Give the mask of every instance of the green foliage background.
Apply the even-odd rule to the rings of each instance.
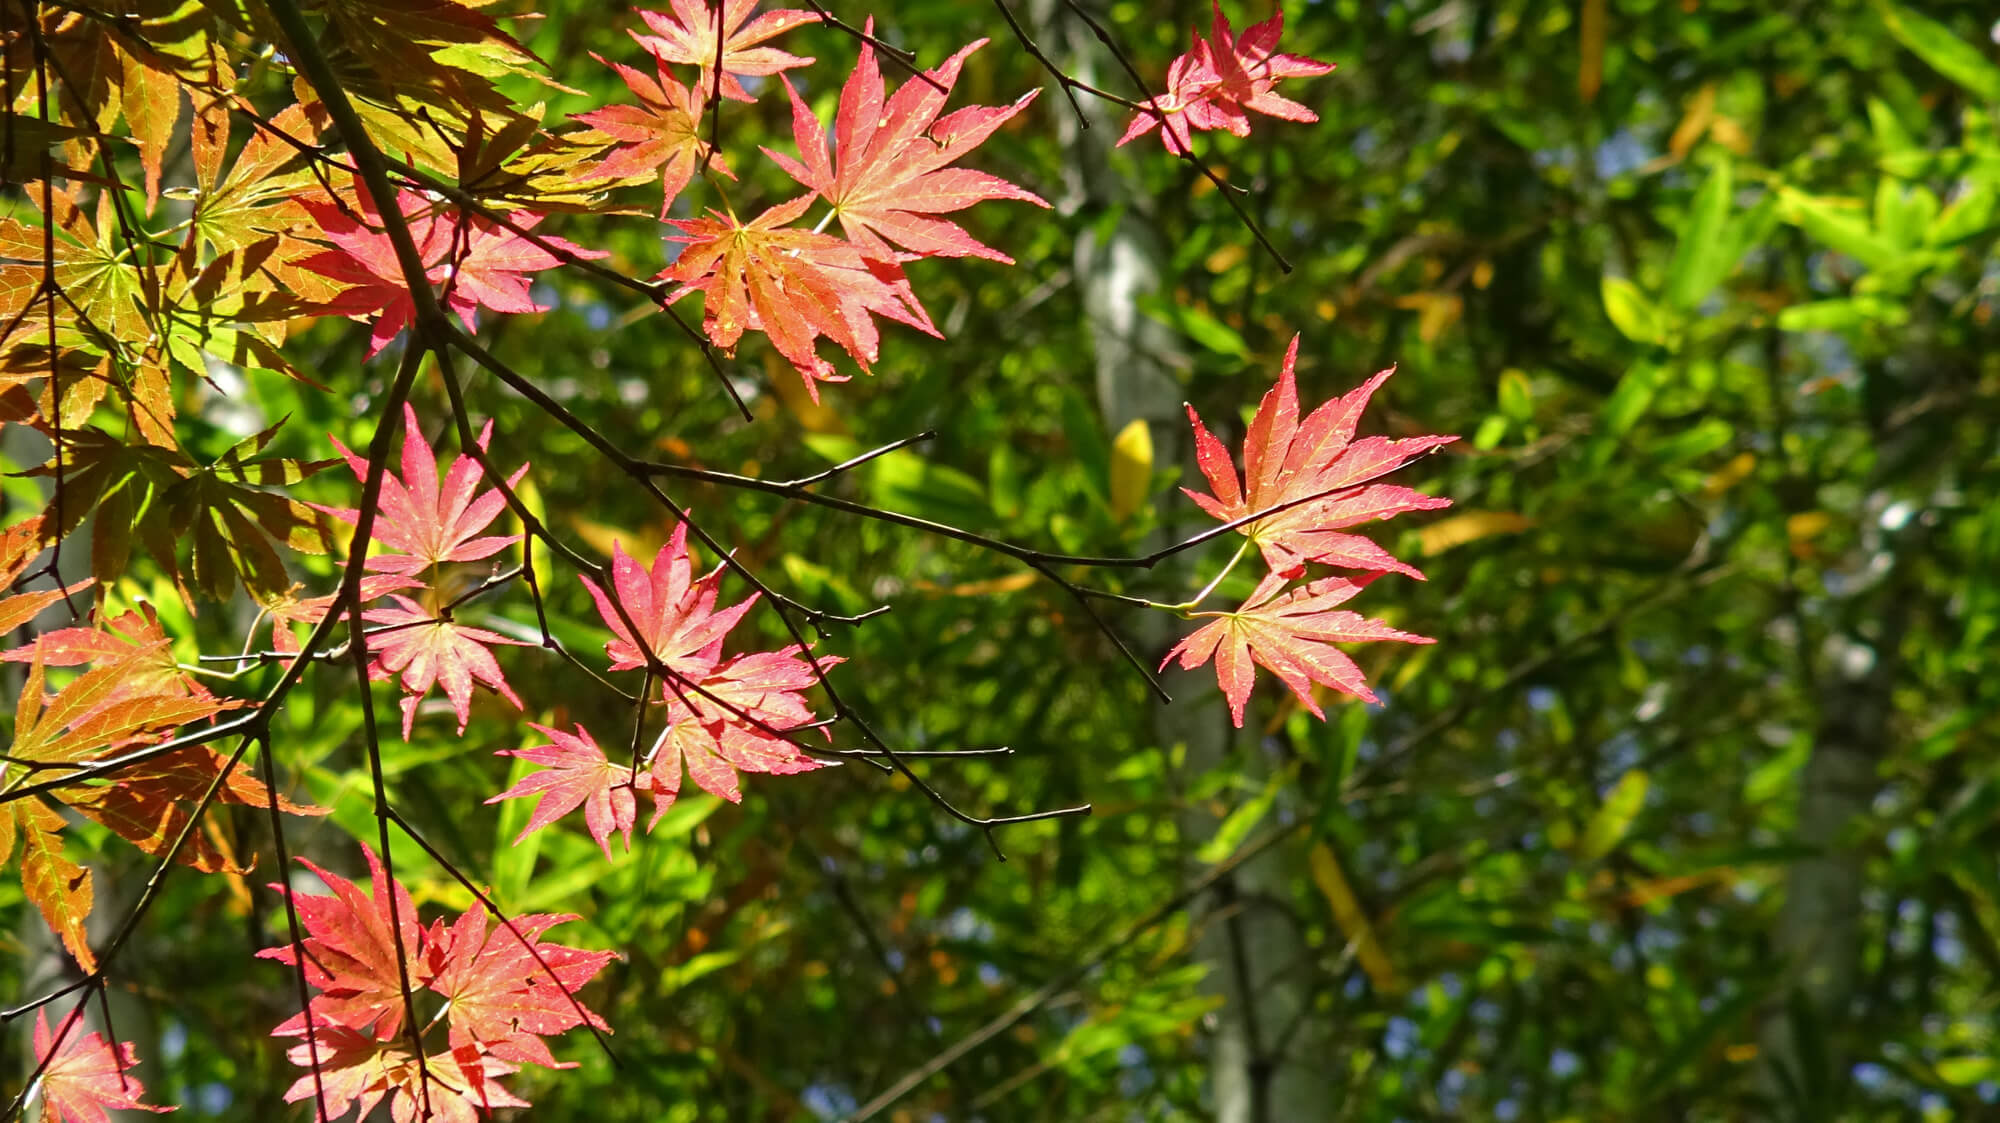
[[[819,509],[698,487],[676,493],[794,597],[840,611],[894,611],[827,637],[844,691],[890,742],[919,749],[1011,745],[1013,756],[927,767],[939,788],[979,814],[1093,802],[1092,817],[1003,830],[1006,861],[910,789],[857,764],[798,778],[751,778],[741,807],[690,797],[631,854],[609,864],[571,823],[511,846],[529,807],[480,803],[515,778],[490,750],[530,743],[511,708],[487,705],[462,743],[433,716],[387,760],[398,804],[510,909],[578,912],[563,941],[624,952],[588,997],[613,1023],[617,1067],[574,1033],[563,1055],[581,1067],[520,1082],[537,1119],[796,1119],[839,1116],[1053,980],[1045,1002],[916,1089],[888,1119],[1066,1120],[1203,1118],[1209,1037],[1181,888],[1233,848],[1183,839],[1181,809],[1233,810],[1224,844],[1280,831],[1304,875],[1284,902],[1313,954],[1268,983],[1310,989],[1333,1119],[1982,1118],[2000,1097],[1992,998],[2000,971],[1996,629],[2000,622],[2000,380],[1993,318],[2000,70],[1980,6],[1744,0],[1289,4],[1286,47],[1341,67],[1289,92],[1321,113],[1316,127],[1263,121],[1247,140],[1204,134],[1205,151],[1296,268],[1283,275],[1194,171],[1144,140],[1112,158],[1168,252],[1173,297],[1146,310],[1175,329],[1184,395],[1212,419],[1255,404],[1299,331],[1303,397],[1316,402],[1395,362],[1371,425],[1468,437],[1412,474],[1458,508],[1380,532],[1431,579],[1382,581],[1357,605],[1440,642],[1364,656],[1387,705],[1338,705],[1324,726],[1265,688],[1238,753],[1261,755],[1290,794],[1280,801],[1239,767],[1192,775],[1152,723],[1145,686],[1055,587],[976,549]],[[1074,245],[1121,216],[1072,205],[1055,90],[976,160],[1059,204],[983,206],[970,225],[1019,264],[929,260],[910,271],[949,343],[891,331],[877,369],[809,407],[759,342],[738,359],[759,421],[744,425],[671,323],[580,278],[555,281],[561,311],[491,324],[490,345],[617,440],[729,470],[790,478],[926,428],[938,439],[843,479],[839,493],[1019,542],[1115,554],[1202,524],[1154,464],[1157,510],[1113,511],[1111,434],[1094,404]],[[180,876],[118,974],[141,997],[147,1085],[189,1118],[274,1119],[292,1074],[267,1030],[288,1014],[290,977],[248,953],[283,938],[258,817],[236,824],[267,862],[238,895]],[[502,464],[531,460],[536,503],[592,547],[659,542],[655,510],[577,442],[488,381],[473,384]],[[350,682],[317,675],[281,718],[280,757],[333,818],[299,828],[294,850],[352,864],[350,834],[373,835]],[[227,406],[292,417],[290,453],[325,456],[321,431],[355,442],[392,364],[362,362],[362,332],[319,331],[294,354],[334,395],[258,379]],[[1006,102],[1044,78],[987,5],[899,0],[876,11],[878,33],[930,62],[983,34],[956,101]],[[1831,1012],[1791,996],[1803,969],[1779,934],[1788,878],[1815,862],[1856,868],[1852,992]],[[632,59],[622,20],[565,0],[521,34],[569,85],[559,113],[623,97],[586,51]],[[506,662],[536,721],[616,728],[612,699],[529,651]],[[1154,82],[1206,5],[1111,3],[1102,13]],[[1817,842],[1802,820],[1816,752],[1862,753],[1861,815]],[[551,227],[640,276],[662,266],[661,227],[646,218]],[[728,151],[791,146],[783,98],[723,107]],[[855,43],[812,27],[786,46],[821,58],[800,89],[829,111]],[[412,850],[398,861],[428,915],[472,901]],[[575,651],[602,644],[585,592],[566,574],[551,591]],[[1196,721],[1225,721],[1207,673],[1166,676]],[[773,168],[742,158],[734,201],[788,197]],[[1775,1084],[1761,1074],[1770,1026],[1790,1025],[1799,1063]],[[182,622],[222,651],[241,641],[241,613]],[[0,991],[27,993],[22,956],[0,957]],[[1085,102],[1094,127],[1122,130],[1125,112]],[[131,851],[104,845],[102,865],[134,874]],[[1139,577],[1127,587],[1171,599],[1187,590]]]

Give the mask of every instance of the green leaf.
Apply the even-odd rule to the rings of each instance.
[[[1532,389],[1527,375],[1518,369],[1508,369],[1501,374],[1498,386],[1498,402],[1501,413],[1513,422],[1527,422],[1532,420],[1534,408]]]
[[[1624,838],[1643,806],[1649,786],[1649,776],[1644,770],[1633,769],[1621,777],[1587,825],[1578,843],[1578,858],[1587,861],[1599,860],[1609,854]]]
[[[1929,230],[1926,241],[1930,246],[1940,248],[1956,246],[1991,230],[1994,224],[1995,204],[2000,195],[1994,184],[1982,182],[1971,185],[1946,208]]]
[[[1003,519],[1012,519],[1020,514],[1023,501],[1024,471],[1018,455],[1009,444],[999,444],[989,453],[987,487],[991,508],[994,514]]]
[[[1619,331],[1632,341],[1656,345],[1664,342],[1665,332],[1661,314],[1635,284],[1627,278],[1605,275],[1601,283],[1602,297],[1608,316]]]
[[[1738,1024],[1765,993],[1760,989],[1750,988],[1741,991],[1719,1003],[1698,1023],[1679,1038],[1646,1079],[1645,1086],[1648,1096],[1656,1095],[1668,1087],[1679,1074],[1706,1052],[1716,1037]]]
[[[1891,35],[1942,75],[1989,103],[2000,103],[2000,70],[1974,46],[1945,26],[1900,5],[1882,4],[1880,8],[1886,26]]]
[[[1247,360],[1250,356],[1250,349],[1240,333],[1204,311],[1163,297],[1152,297],[1141,300],[1140,309],[1154,319],[1171,327],[1209,352],[1239,360]]]
[[[1875,203],[1875,224],[1885,238],[1900,247],[1913,249],[1921,246],[1938,213],[1939,204],[1936,195],[1922,185],[1904,185],[1885,178],[1878,186]]]
[[[1877,147],[1886,153],[1896,153],[1918,149],[1919,145],[1886,101],[1872,96],[1866,105]]]
[[[870,497],[878,506],[955,526],[976,526],[989,516],[990,504],[983,485],[971,476],[952,468],[929,460],[913,450],[901,449],[870,462]]]
[[[1728,422],[1716,417],[1708,417],[1681,433],[1652,447],[1651,452],[1662,461],[1672,463],[1697,459],[1729,444],[1735,435],[1734,429]]]
[[[1895,244],[1878,235],[1858,213],[1858,208],[1849,201],[1810,195],[1790,187],[1782,187],[1780,195],[1783,217],[1835,251],[1845,254],[1872,268],[1883,268],[1892,264],[1902,255]]]
[[[1617,387],[1606,401],[1600,416],[1600,429],[1605,435],[1616,438],[1626,434],[1648,410],[1657,391],[1664,380],[1664,370],[1659,364],[1643,361],[1633,365],[1621,379]]]
[[[1069,445],[1069,454],[1082,469],[1082,478],[1102,500],[1108,502],[1109,450],[1103,434],[1103,427],[1093,409],[1076,390],[1065,386],[1061,394],[1060,423]]]
[[[1785,331],[1837,331],[1858,329],[1872,322],[1894,327],[1908,320],[1908,309],[1904,304],[1870,297],[1855,297],[1794,305],[1781,311],[1777,319],[1778,326]]]
[[[1215,834],[1203,844],[1197,852],[1197,859],[1204,863],[1213,864],[1225,860],[1238,849],[1251,832],[1269,813],[1281,788],[1281,774],[1275,774],[1267,782],[1263,790],[1231,812],[1218,828]]]
[[[1669,273],[1665,297],[1669,304],[1684,311],[1693,311],[1706,297],[1734,269],[1738,255],[1729,254],[1730,246],[1721,236],[1729,216],[1733,198],[1733,178],[1731,164],[1722,161],[1716,165],[1696,194],[1681,228]]]
[[[1991,1057],[1983,1056],[1964,1056],[1942,1059],[1935,1066],[1936,1072],[1946,1083],[1956,1086],[1972,1086],[1991,1079],[2000,1074],[2000,1062]]]
[[[526,826],[537,801],[522,799],[502,801],[496,829],[492,863],[494,889],[502,902],[513,902],[525,895],[531,883],[543,835],[539,830],[515,841]],[[502,790],[509,790],[540,767],[517,756],[511,759],[509,774]]]

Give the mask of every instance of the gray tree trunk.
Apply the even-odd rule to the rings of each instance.
[[[1236,870],[1193,906],[1199,933],[1195,954],[1209,968],[1203,987],[1223,1001],[1209,1022],[1213,1117],[1219,1123],[1282,1123],[1330,1118],[1334,1113],[1323,1029],[1309,1011],[1314,973],[1288,902],[1302,875],[1295,855],[1277,847]],[[1137,196],[1110,166],[1109,147],[1122,123],[1122,111],[1097,113],[1092,130],[1081,130],[1060,96],[1043,101],[1056,116],[1071,158],[1065,197],[1056,204],[1067,213],[1124,206],[1122,218],[1106,237],[1085,236],[1077,246],[1074,274],[1090,326],[1097,397],[1109,431],[1115,434],[1136,418],[1149,424],[1157,465],[1180,465],[1193,478],[1192,444],[1179,385],[1168,365],[1179,344],[1167,328],[1140,312],[1140,299],[1162,292],[1164,253],[1157,233],[1143,218],[1146,200]],[[1152,725],[1162,744],[1185,743],[1187,775],[1197,776],[1226,765],[1245,777],[1244,791],[1260,790],[1273,764],[1255,736],[1234,731],[1219,692],[1191,676],[1177,685],[1187,697],[1170,706],[1154,706]],[[1063,18],[1052,0],[1034,5],[1034,22],[1041,45],[1076,77],[1097,84],[1093,63],[1102,47],[1078,21]],[[1172,490],[1160,500],[1158,545],[1211,525]],[[1150,613],[1125,623],[1141,656],[1166,650],[1180,623],[1162,613]],[[1231,807],[1189,804],[1180,820],[1193,878],[1192,853],[1211,837]]]
[[[1769,1102],[1771,1119],[1787,1120],[1820,1118],[1846,1080],[1845,1062],[1819,1028],[1840,1026],[1849,1020],[1861,963],[1861,922],[1864,851],[1855,834],[1879,790],[1878,763],[1885,756],[1893,711],[1891,692],[1901,665],[1899,651],[1909,620],[1911,592],[1899,578],[1901,557],[1889,567],[1893,575],[1855,607],[1878,625],[1866,645],[1833,636],[1825,646],[1819,689],[1821,701],[1813,749],[1800,775],[1795,841],[1815,852],[1792,863],[1787,872],[1784,903],[1773,936],[1773,949],[1785,969],[1784,981],[1765,1009],[1759,1029],[1760,1089]]]

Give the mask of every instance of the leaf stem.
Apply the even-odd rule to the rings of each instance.
[[[1230,560],[1201,591],[1189,600],[1176,605],[1164,606],[1170,610],[1185,614],[1205,600],[1233,570],[1245,555],[1251,543],[1251,538],[1246,535]]]

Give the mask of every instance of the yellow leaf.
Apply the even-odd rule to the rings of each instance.
[[[1463,544],[1493,535],[1516,533],[1535,526],[1533,520],[1514,512],[1477,510],[1470,510],[1435,521],[1418,531],[1419,552],[1426,556],[1435,555]]]
[[[1009,576],[945,586],[939,586],[926,582],[917,582],[913,585],[917,590],[938,595],[983,597],[1013,593],[1033,586],[1039,578],[1037,574],[1029,571]]]
[[[1757,461],[1756,454],[1747,451],[1740,453],[1714,472],[1703,482],[1702,489],[1703,495],[1708,498],[1715,498],[1725,493],[1749,476],[1755,468]]]
[[[1715,117],[1716,84],[1710,81],[1690,96],[1684,116],[1670,138],[1668,148],[1675,158],[1684,158],[1707,132]]]
[[[1786,523],[1787,536],[1794,548],[1800,547],[1822,533],[1831,525],[1832,519],[1826,511],[1808,511],[1789,516]]]
[[[773,349],[765,363],[767,382],[778,398],[806,432],[817,434],[852,435],[852,431],[840,413],[825,400],[814,401],[803,383]]]
[[[1314,845],[1309,855],[1310,872],[1315,884],[1328,901],[1336,923],[1355,950],[1356,959],[1379,994],[1390,995],[1401,994],[1404,986],[1359,901],[1354,895],[1335,854],[1325,843]]]
[[[601,555],[609,558],[614,542],[628,555],[649,564],[659,548],[666,540],[665,535],[653,528],[634,530],[597,522],[579,515],[571,515],[567,521],[579,537]]]
[[[1420,338],[1427,343],[1432,343],[1461,317],[1463,309],[1463,298],[1455,293],[1436,291],[1425,291],[1400,296],[1395,302],[1398,308],[1419,311],[1418,330]]]
[[[1583,0],[1579,23],[1580,39],[1580,58],[1578,76],[1578,89],[1581,100],[1587,103],[1593,100],[1601,88],[1607,28],[1607,0]]]
[[[1150,488],[1154,453],[1149,426],[1143,418],[1135,418],[1122,429],[1113,441],[1109,485],[1111,510],[1115,519],[1121,522],[1131,517],[1147,499]]]
[[[1242,244],[1232,242],[1224,245],[1211,253],[1204,259],[1204,266],[1210,273],[1221,274],[1243,263],[1248,256],[1248,252]]]

